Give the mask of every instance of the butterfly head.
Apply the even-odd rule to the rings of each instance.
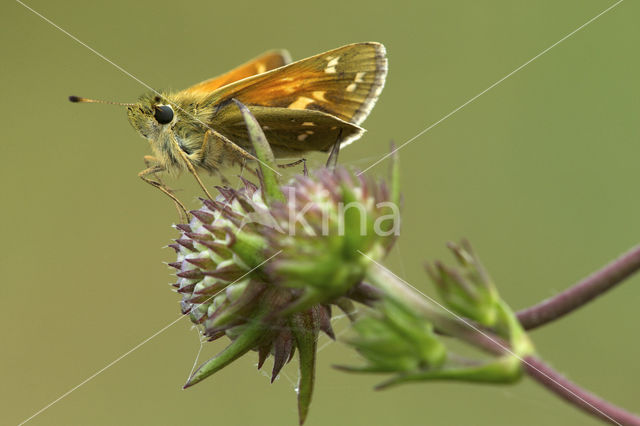
[[[137,103],[127,106],[127,112],[129,121],[133,127],[137,130],[140,135],[148,139],[156,139],[160,133],[175,122],[177,118],[173,107],[165,100],[160,96],[153,94],[142,96]]]

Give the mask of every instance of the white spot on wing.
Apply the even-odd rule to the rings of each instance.
[[[360,83],[364,82],[363,78],[366,73],[367,72],[358,72],[354,80],[356,83]]]
[[[314,100],[307,97],[301,96],[291,103],[287,108],[292,109],[305,109],[309,104],[314,102]]]
[[[355,83],[351,83],[346,89],[347,92],[352,92],[356,90],[357,84]]]
[[[302,133],[304,134],[299,134],[297,138],[300,141],[304,141],[308,136],[308,134],[306,134]]]
[[[325,73],[336,73],[336,67],[340,59],[340,57],[332,57],[330,56],[326,58],[328,61],[327,65],[325,69]]]
[[[314,91],[313,93],[312,91],[312,96],[317,100],[325,102],[327,102],[327,100],[325,97],[326,91]]]
[[[304,122],[303,121],[302,126],[315,126],[315,123],[313,122]]]

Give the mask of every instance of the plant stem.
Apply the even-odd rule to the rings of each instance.
[[[494,355],[501,356],[506,352],[510,352],[509,343],[487,331],[481,330],[466,322],[443,313],[426,298],[381,265],[375,264],[370,266],[367,278],[375,287],[415,308],[442,330]],[[522,367],[530,377],[561,398],[590,414],[613,424],[623,425],[640,426],[640,418],[590,393],[567,379],[547,365],[539,358],[530,355],[521,358]],[[623,274],[615,271],[625,270],[624,276],[628,276],[638,268],[628,265],[636,263],[635,257],[640,257],[640,246],[582,282],[607,282],[609,289],[623,278]],[[585,288],[590,288],[596,284],[586,284]],[[605,276],[610,278],[595,278]],[[596,293],[592,298],[600,293]]]
[[[573,383],[539,359],[533,356],[524,357],[523,367],[529,376],[546,388],[573,405],[592,415],[612,424],[632,426],[640,426],[640,417],[626,411],[590,393]]]
[[[578,283],[564,291],[531,307],[521,311],[516,314],[523,327],[528,330],[536,328],[561,317],[584,305],[609,290],[640,269],[640,244],[623,255],[587,277]]]

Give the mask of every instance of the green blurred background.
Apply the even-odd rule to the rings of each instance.
[[[169,226],[178,219],[172,203],[135,177],[149,148],[128,124],[123,109],[113,106],[68,104],[69,94],[129,102],[146,90],[141,85],[17,3],[6,1],[0,6],[2,42],[0,171],[3,188],[0,306],[1,341],[0,376],[1,424],[17,424],[177,318],[178,298],[169,288],[172,251],[162,248],[178,234]],[[419,289],[430,289],[422,269],[424,259],[447,258],[444,247],[447,240],[469,237],[508,300],[517,310],[557,293],[638,242],[640,236],[638,191],[640,87],[638,2],[626,1],[401,150],[404,201],[403,234],[385,264]],[[390,139],[401,144],[614,3],[600,0],[534,1],[333,1],[312,2],[114,1],[102,3],[32,0],[26,3],[152,87],[179,89],[222,72],[268,49],[286,47],[296,60],[355,41],[380,41],[388,48],[390,71],[381,99],[364,125],[370,132],[341,155],[342,162],[363,169],[387,152]],[[188,391],[181,390],[200,347],[197,332],[183,319],[31,421],[33,425],[66,424],[159,424],[294,425],[297,421],[294,386],[297,375],[294,361],[274,385],[256,369],[254,353]],[[316,391],[307,425],[596,424],[593,420],[555,398],[527,379],[512,387],[438,383],[407,386],[382,393],[371,390],[380,378],[345,375],[329,367],[336,363],[358,363],[357,357],[341,344],[322,338]],[[637,336],[640,277],[636,277],[595,303],[531,335],[543,357],[579,384],[629,409],[639,411],[640,343]],[[194,208],[198,190],[186,174],[173,183]],[[226,341],[203,346],[200,362],[219,351]],[[369,171],[380,176],[388,172],[388,161]],[[333,324],[338,333],[347,326],[344,318]],[[312,156],[311,165],[321,165],[322,156]]]

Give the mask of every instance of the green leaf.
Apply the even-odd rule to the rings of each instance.
[[[259,161],[259,166],[262,173],[263,181],[263,189],[267,204],[271,204],[272,201],[277,201],[284,202],[285,198],[279,187],[277,177],[275,158],[265,135],[257,120],[246,106],[237,100],[233,99],[243,115],[254,150]]]
[[[183,387],[185,389],[196,384],[225,367],[246,353],[258,344],[259,340],[264,336],[266,327],[262,320],[262,316],[258,316],[249,324],[242,334],[221,352],[214,357],[203,364],[195,371]]]
[[[303,424],[307,416],[312,397],[315,377],[315,367],[317,347],[317,339],[319,332],[312,310],[293,315],[291,319],[291,326],[298,350],[300,376],[298,386],[298,401],[299,425]]]

